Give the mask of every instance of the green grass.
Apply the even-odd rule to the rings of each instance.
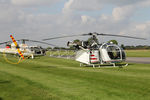
[[[150,50],[127,50],[125,51],[128,57],[150,57]]]
[[[46,55],[57,56],[72,56],[76,54],[75,51],[71,50],[57,50],[55,51],[48,51],[47,50]]]
[[[129,66],[122,68],[102,68],[80,67],[79,63],[72,60],[68,60],[55,58],[43,57],[32,60],[33,59],[26,60],[18,65],[14,65],[6,63],[1,56],[0,61],[0,100],[150,100],[150,64],[130,64]]]

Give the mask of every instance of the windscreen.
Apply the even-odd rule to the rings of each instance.
[[[116,46],[108,46],[107,49],[108,54],[110,58],[110,59],[114,60],[119,59],[121,59],[122,55],[126,55],[124,54],[126,53],[122,54],[122,50],[120,50],[120,48]]]

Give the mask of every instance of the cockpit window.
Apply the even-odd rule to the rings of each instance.
[[[108,46],[107,49],[108,54],[111,59],[121,59],[121,55],[120,48],[119,48],[116,46]]]
[[[105,43],[102,47],[102,49],[106,49],[107,45]]]

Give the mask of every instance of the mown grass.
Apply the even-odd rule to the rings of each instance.
[[[150,57],[150,50],[127,50],[125,51],[127,55],[127,57]]]
[[[48,51],[47,50],[46,55],[57,56],[73,56],[77,53],[75,51],[71,50],[56,50],[54,51],[50,50],[52,51]]]
[[[150,64],[130,64],[129,66],[122,68],[96,68],[94,69],[90,67],[80,67],[78,62],[71,60],[60,59],[58,58],[41,57],[33,60],[31,59],[26,60],[18,65],[14,65],[7,63],[1,58],[0,65],[0,99],[3,100],[150,100]]]

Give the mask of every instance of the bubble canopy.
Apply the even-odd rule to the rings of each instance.
[[[120,47],[117,45],[110,43],[105,43],[104,46],[103,44],[101,48],[106,50],[108,55],[111,60],[125,60],[126,56],[124,50]]]

